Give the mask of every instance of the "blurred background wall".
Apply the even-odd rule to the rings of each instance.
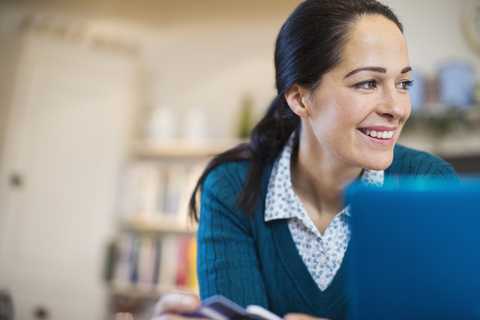
[[[140,221],[148,228],[152,215],[144,202],[159,202],[147,194],[160,192],[159,181],[147,178],[171,172],[171,165],[185,162],[189,173],[176,175],[196,177],[191,167],[206,160],[205,155],[218,152],[238,142],[239,132],[260,116],[275,95],[274,86],[273,53],[275,38],[283,22],[301,1],[295,0],[118,0],[1,0],[0,5],[0,289],[8,290],[13,299],[17,319],[114,319],[117,311],[131,312],[140,319],[152,310],[138,301],[154,301],[162,291],[148,287],[143,291],[131,283],[123,284],[122,291],[114,291],[102,281],[107,258],[106,248],[123,230],[118,220]],[[480,81],[480,56],[468,43],[462,29],[469,0],[384,0],[399,16],[404,25],[413,70],[437,89],[439,70],[452,61],[467,65],[473,70],[474,82]],[[470,127],[478,121],[478,98],[472,97],[468,106],[453,114],[436,98],[427,102],[430,106],[419,110],[415,126],[403,143],[424,149],[455,160],[467,158],[477,167],[480,150],[479,131]],[[141,170],[129,164],[133,161],[142,162],[142,178],[139,186],[128,189],[149,189],[135,209],[119,209],[119,203],[129,196],[118,192],[123,188],[125,172]],[[159,215],[149,233],[165,232],[165,216]],[[190,189],[181,184],[179,195],[169,197],[185,198]],[[185,219],[184,206],[178,205],[180,219]],[[431,132],[418,131],[426,122],[431,128]],[[156,164],[153,170],[145,170],[144,162]],[[114,301],[113,296],[124,298],[123,304]],[[119,211],[127,211],[126,217],[119,218]]]
[[[142,105],[147,108],[166,107],[173,109],[178,125],[174,128],[177,136],[185,135],[185,113],[193,109],[202,110],[209,114],[208,137],[235,136],[235,117],[239,112],[241,98],[248,93],[252,96],[258,110],[264,110],[274,94],[272,53],[275,37],[283,21],[300,1],[249,1],[245,2],[201,1],[138,1],[134,3],[123,1],[22,1],[7,2],[4,6],[1,29],[5,33],[18,27],[13,20],[24,18],[27,11],[33,14],[38,20],[57,25],[66,19],[93,36],[104,37],[106,41],[122,41],[138,50],[137,58],[144,74]],[[434,74],[441,64],[453,58],[462,60],[472,64],[479,78],[480,68],[477,55],[467,44],[462,32],[462,15],[468,0],[431,0],[413,1],[390,0],[385,2],[393,8],[405,26],[405,34],[409,46],[411,63],[414,69],[430,75]]]

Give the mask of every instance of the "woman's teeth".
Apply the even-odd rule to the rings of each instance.
[[[389,139],[393,136],[394,132],[395,131],[379,131],[367,129],[362,129],[362,132],[365,133],[365,134],[375,138],[385,139]]]

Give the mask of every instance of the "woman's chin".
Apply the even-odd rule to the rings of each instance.
[[[362,167],[365,169],[374,170],[376,171],[385,170],[392,164],[393,160],[393,151],[387,154],[379,155],[373,158],[367,159],[363,163]]]

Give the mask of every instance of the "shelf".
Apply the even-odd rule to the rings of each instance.
[[[167,233],[190,234],[195,234],[197,231],[197,224],[192,222],[187,224],[187,222],[181,223],[177,220],[168,221],[167,219],[157,219],[153,220],[146,221],[125,222],[121,223],[120,230],[129,231],[135,231],[145,233]]]
[[[197,140],[176,139],[162,142],[139,141],[135,141],[132,147],[132,153],[133,157],[148,158],[209,158],[221,153],[238,145],[238,144],[246,142],[245,140],[235,139],[202,140]]]
[[[194,293],[198,295],[198,288],[187,287],[171,286],[147,287],[143,287],[140,285],[134,284],[127,286],[126,284],[125,286],[111,285],[110,283],[109,288],[110,293],[115,296],[143,299],[155,300],[159,299],[161,295],[171,291],[177,291],[190,292]]]

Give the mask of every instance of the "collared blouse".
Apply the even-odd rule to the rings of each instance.
[[[267,189],[265,208],[265,221],[280,219],[288,219],[288,225],[297,249],[310,274],[320,289],[324,291],[330,284],[341,264],[347,248],[351,233],[349,220],[350,216],[350,205],[346,206],[335,216],[322,236],[307,213],[303,204],[294,192],[292,187],[290,166],[294,140],[292,134],[279,157],[275,161]],[[365,170],[360,178],[362,184],[377,185],[383,185],[384,171]]]

